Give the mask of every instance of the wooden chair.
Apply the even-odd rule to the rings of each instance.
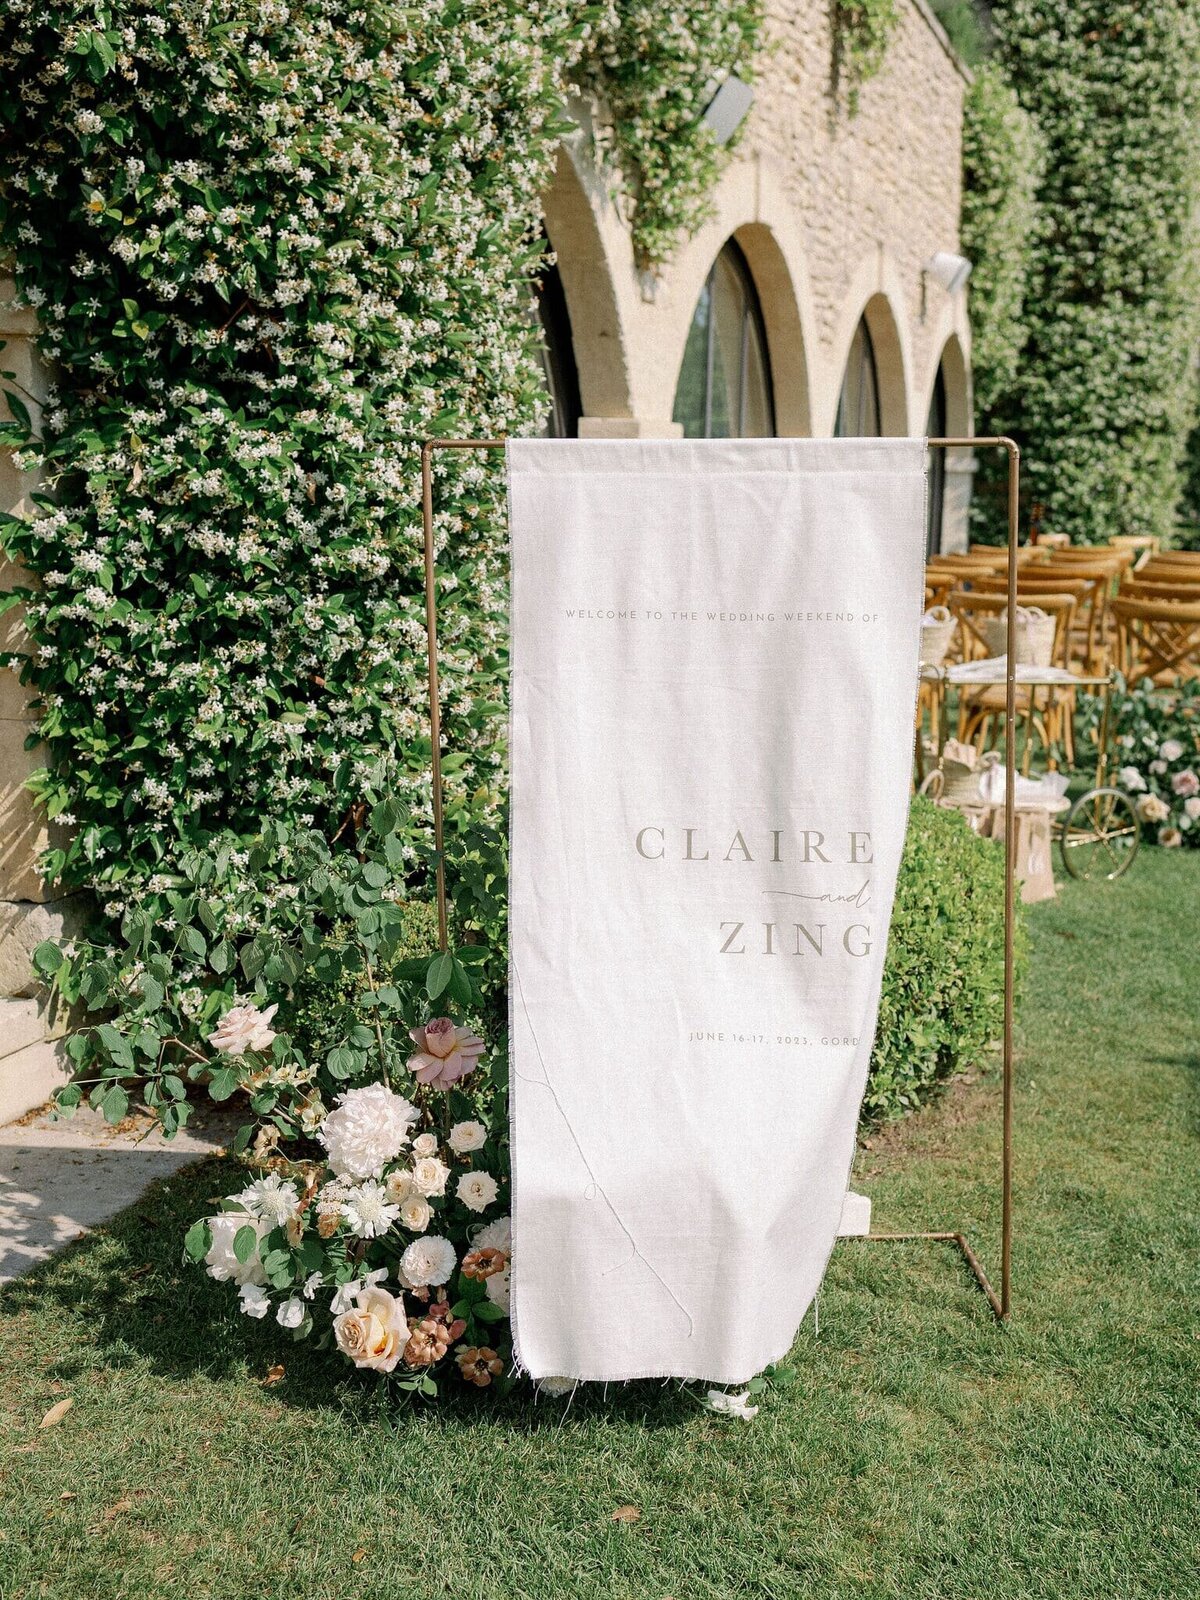
[[[1074,764],[1073,718],[1076,694],[1072,687],[1034,688],[1018,684],[1016,696],[1017,715],[1026,719],[1027,733],[1022,769],[1028,772],[1032,750],[1032,735],[1036,732],[1047,751],[1053,744],[1061,744],[1069,764]],[[961,686],[958,711],[958,739],[974,744],[980,753],[994,743],[1005,712],[1006,692],[1004,684]],[[960,590],[952,593],[946,604],[959,620],[964,661],[990,655],[982,624],[985,618],[998,618],[1007,608],[1007,594]],[[1050,665],[1069,669],[1070,639],[1077,598],[1070,592],[1030,594],[1028,600],[1056,618]],[[1039,695],[1046,698],[1039,710]]]
[[[1134,564],[1131,570],[1135,571],[1153,556],[1159,550],[1159,539],[1157,535],[1150,534],[1116,535],[1110,537],[1109,546],[1116,549],[1130,549],[1134,551]]]
[[[1040,605],[1042,596],[1068,594],[1075,598],[1075,611],[1071,625],[1069,663],[1071,669],[1089,673],[1107,671],[1107,652],[1103,631],[1107,608],[1109,577],[1082,568],[1067,575],[1054,568],[1033,567],[1022,569],[1018,576],[1018,601]],[[1006,580],[993,578],[979,580],[973,587],[983,593],[1006,593]]]
[[[1157,686],[1170,686],[1179,678],[1191,679],[1200,676],[1200,601],[1131,599],[1120,596],[1111,603],[1117,627],[1118,663],[1129,684],[1148,679]]]
[[[1168,601],[1190,603],[1200,601],[1200,572],[1194,576],[1177,580],[1143,580],[1140,574],[1123,582],[1120,591],[1120,598],[1153,601]]]

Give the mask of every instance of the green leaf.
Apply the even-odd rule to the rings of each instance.
[[[129,1101],[128,1094],[120,1084],[113,1084],[108,1088],[100,1102],[100,1109],[108,1123],[119,1123],[127,1113]]]
[[[32,963],[36,971],[43,977],[50,978],[59,970],[65,959],[64,953],[55,941],[48,939],[38,944],[32,952]]]
[[[165,993],[163,985],[148,973],[143,972],[139,980],[139,988],[146,1008],[151,1011],[157,1010],[162,1004]]]
[[[233,1249],[236,1259],[243,1264],[249,1261],[255,1251],[257,1243],[257,1233],[255,1227],[248,1225],[243,1225],[236,1231],[233,1242]]]
[[[238,1070],[232,1067],[221,1067],[214,1071],[209,1083],[209,1095],[215,1101],[222,1102],[230,1098],[239,1086],[240,1080]]]
[[[490,1300],[485,1300],[478,1303],[474,1308],[474,1315],[477,1320],[488,1323],[493,1323],[506,1320],[507,1314],[500,1307]]]
[[[209,1222],[205,1219],[198,1219],[188,1230],[185,1236],[184,1247],[189,1257],[196,1261],[204,1260],[212,1244],[212,1234]]]
[[[449,950],[442,952],[430,962],[426,976],[426,991],[430,1000],[436,1000],[447,988],[453,972],[453,956]]]

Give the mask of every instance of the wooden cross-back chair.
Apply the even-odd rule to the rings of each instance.
[[[1016,710],[1027,719],[1028,732],[1037,734],[1046,750],[1059,743],[1071,764],[1074,760],[1074,729],[1075,690],[1069,686],[1033,688],[1017,684]],[[958,739],[974,744],[981,753],[993,743],[1004,719],[1006,693],[1004,684],[962,685],[958,705]],[[1006,587],[1004,592],[952,591],[946,603],[960,625],[961,657],[964,662],[991,654],[983,627],[984,618],[1001,618],[1008,606]],[[1055,631],[1050,664],[1069,670],[1070,641],[1077,600],[1072,592],[1041,593],[1019,596],[1055,618]],[[1023,764],[1027,772],[1031,753],[1028,735]]]
[[[1148,679],[1157,686],[1170,686],[1178,677],[1188,679],[1200,676],[1200,601],[1131,599],[1121,596],[1112,602],[1112,611],[1117,625],[1118,663],[1129,684]]]
[[[1111,577],[1106,573],[1081,564],[1078,569],[1060,569],[1052,565],[1020,569],[1017,582],[1018,601],[1039,605],[1043,596],[1070,594],[1075,598],[1075,612],[1071,619],[1067,666],[1088,673],[1101,672],[1107,669],[1107,651],[1105,629]],[[977,586],[984,593],[1007,592],[1006,580],[990,578],[979,582]]]
[[[1200,601],[1200,571],[1193,577],[1182,577],[1178,579],[1143,580],[1140,575],[1126,580],[1121,587],[1119,598],[1154,601],[1172,601],[1186,603]]]

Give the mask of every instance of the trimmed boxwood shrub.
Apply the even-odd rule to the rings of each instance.
[[[914,798],[898,881],[882,989],[875,1046],[863,1109],[864,1120],[886,1121],[918,1108],[954,1073],[975,1063],[1001,1031],[1003,1015],[1003,848],[998,842],[977,837],[959,812],[938,807],[920,796]]]

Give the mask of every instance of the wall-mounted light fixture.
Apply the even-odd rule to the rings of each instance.
[[[923,265],[921,279],[921,320],[925,319],[927,304],[927,280],[932,279],[948,294],[955,294],[965,286],[973,269],[973,263],[965,257],[948,251],[938,251]]]
[[[754,93],[749,84],[731,74],[718,87],[703,112],[700,120],[709,126],[717,143],[724,144],[729,140],[747,115],[753,102]]]

